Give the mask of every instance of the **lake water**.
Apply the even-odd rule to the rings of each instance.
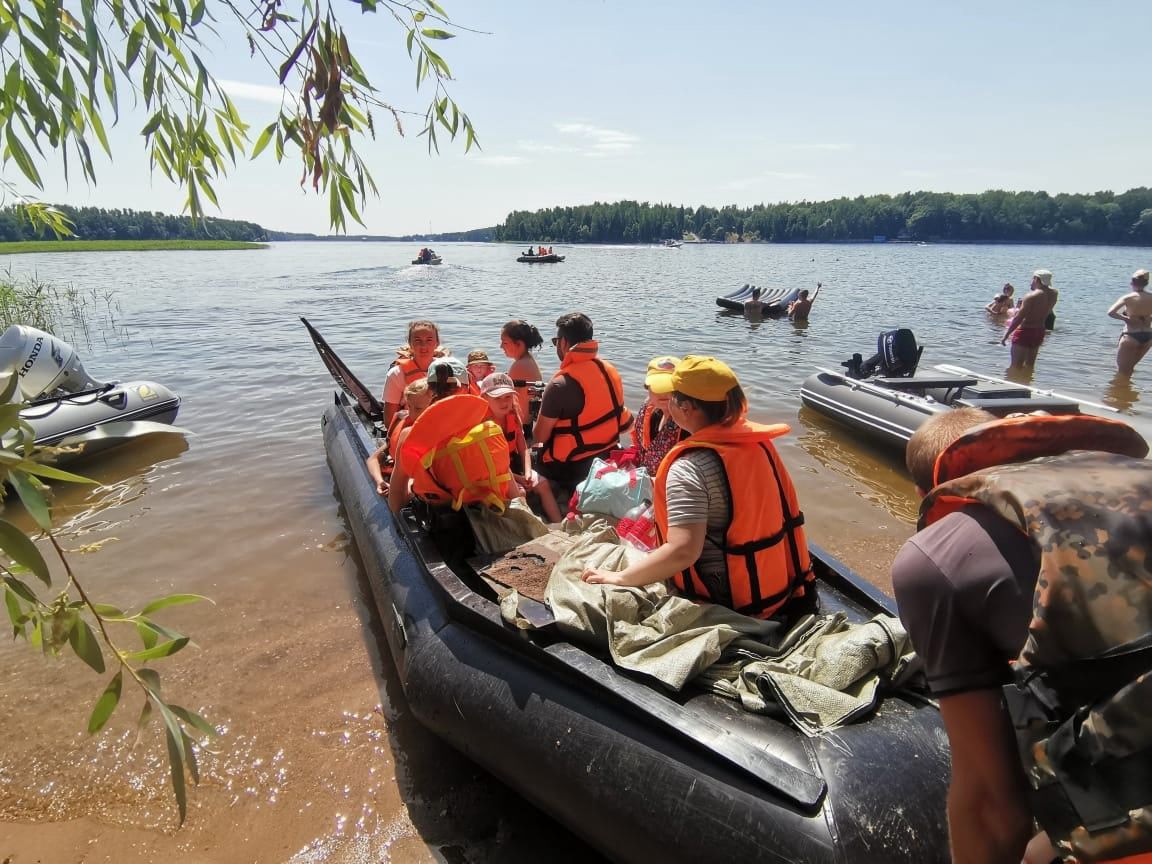
[[[899,464],[799,407],[798,385],[817,365],[833,366],[853,352],[870,353],[880,330],[909,325],[925,348],[922,368],[949,361],[998,375],[1008,363],[999,325],[981,311],[1006,280],[1025,290],[1033,269],[1050,268],[1059,289],[1058,326],[1041,350],[1034,383],[1117,405],[1144,422],[1152,360],[1127,383],[1113,376],[1118,324],[1104,314],[1136,268],[1149,266],[1152,249],[1076,247],[863,245],[626,247],[570,247],[562,265],[517,265],[515,246],[444,244],[442,267],[410,267],[416,246],[320,242],[227,253],[86,253],[13,257],[11,272],[116,294],[120,335],[97,332],[79,350],[96,378],[146,378],[165,383],[185,398],[178,422],[195,433],[187,439],[155,440],[91,466],[99,489],[58,489],[55,515],[82,578],[106,601],[129,607],[174,589],[208,594],[217,605],[171,609],[162,620],[193,635],[199,645],[161,665],[168,693],[217,722],[223,732],[201,756],[202,784],[191,791],[189,822],[178,831],[155,730],[134,748],[134,694],[101,736],[82,732],[101,683],[76,661],[44,662],[22,643],[0,642],[0,859],[24,860],[265,862],[478,861],[588,860],[591,853],[537,812],[419,728],[407,711],[348,540],[323,453],[318,422],[333,388],[297,317],[307,316],[366,383],[378,391],[409,318],[432,318],[457,355],[482,347],[498,362],[499,327],[509,318],[525,317],[550,338],[557,315],[579,308],[593,319],[603,355],[620,367],[633,408],[640,402],[644,364],[656,354],[710,353],[727,360],[741,376],[758,420],[790,422],[794,433],[780,446],[801,494],[811,536],[885,588],[891,555],[913,530],[915,496]],[[813,287],[825,283],[807,327],[720,315],[713,299],[745,284]],[[558,364],[547,343],[539,358],[546,377]]]

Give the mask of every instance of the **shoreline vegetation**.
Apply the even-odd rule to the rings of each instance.
[[[1119,194],[1107,191],[1084,194],[991,190],[977,194],[923,192],[756,205],[742,208],[731,205],[720,208],[628,201],[512,212],[494,232],[496,241],[542,243],[658,243],[668,238],[725,243],[885,242],[1137,245],[1152,245],[1152,188],[1138,187]]]
[[[36,253],[54,253],[108,251],[112,252],[133,251],[216,251],[266,249],[268,244],[259,242],[224,240],[78,240],[63,238],[59,240],[0,242],[0,255]]]

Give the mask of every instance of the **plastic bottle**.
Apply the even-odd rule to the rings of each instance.
[[[653,508],[649,502],[645,502],[632,508],[619,520],[617,531],[622,540],[632,546],[642,551],[652,551],[658,544],[658,540],[654,517]]]

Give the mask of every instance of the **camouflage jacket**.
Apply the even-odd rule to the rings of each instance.
[[[1152,851],[1152,462],[1112,454],[1080,451],[977,471],[938,485],[924,500],[921,513],[922,528],[963,503],[980,502],[1021,529],[1040,547],[1041,560],[1027,639],[1014,665],[1016,683],[1004,688],[1033,795],[1033,812],[1067,859],[1082,862],[1109,861]]]

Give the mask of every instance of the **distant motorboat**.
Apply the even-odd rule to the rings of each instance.
[[[666,239],[663,243],[664,248],[679,248],[682,246],[682,242],[674,239]]]
[[[442,262],[442,258],[432,250],[422,250],[422,253],[410,262],[414,265],[440,265]]]

